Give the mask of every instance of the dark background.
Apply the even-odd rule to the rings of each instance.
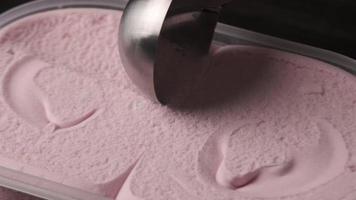
[[[289,39],[295,41],[329,49],[345,54],[352,57],[356,58],[356,0],[234,0],[226,9],[226,13],[223,17],[224,22],[271,35]]]
[[[234,0],[227,6],[222,17],[222,21],[229,24],[256,31],[311,45],[328,49],[356,58],[356,0]],[[29,1],[30,0],[0,0],[1,8],[0,12],[19,4]]]

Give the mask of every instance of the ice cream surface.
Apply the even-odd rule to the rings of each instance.
[[[228,200],[276,199],[301,200],[356,200],[356,91],[356,80],[354,76],[333,66],[316,60],[271,49],[243,46],[218,47],[211,55],[211,64],[199,83],[194,87],[190,102],[170,107],[154,104],[140,94],[127,76],[121,63],[117,44],[118,26],[121,15],[119,11],[77,8],[43,12],[16,21],[2,29],[0,35],[0,165],[114,199],[119,200]]]

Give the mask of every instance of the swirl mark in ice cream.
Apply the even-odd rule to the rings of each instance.
[[[330,123],[325,120],[317,120],[314,127],[321,133],[319,143],[312,147],[305,150],[292,150],[287,161],[279,163],[274,163],[253,169],[243,174],[235,174],[226,167],[226,163],[229,158],[227,156],[231,134],[226,134],[222,135],[216,134],[211,136],[206,143],[200,153],[199,158],[199,169],[202,175],[209,183],[252,196],[275,197],[293,195],[306,192],[330,181],[334,178],[343,173],[346,164],[348,159],[348,152],[342,136],[336,128]],[[241,127],[234,132],[244,130]]]
[[[137,169],[142,163],[142,155],[139,159],[121,173],[114,177],[112,180],[101,183],[93,183],[87,180],[70,177],[62,177],[63,180],[59,181],[59,183],[72,187],[76,188],[80,187],[82,190],[91,192],[92,193],[97,193],[114,200],[145,200],[137,196],[133,193],[131,186],[133,177],[136,173]],[[27,166],[25,169],[25,173],[33,174],[33,172],[40,172],[41,176],[50,177],[57,176],[56,174],[52,174],[47,172],[44,172],[39,169],[33,168],[29,170]]]
[[[129,173],[125,181],[121,187],[119,192],[116,197],[115,200],[144,200],[143,198],[139,197],[134,194],[133,193],[130,185],[132,181],[133,171],[135,170],[136,166],[132,169],[132,170],[130,174]]]
[[[25,56],[20,59],[15,59],[15,62],[11,63],[2,81],[3,88],[2,88],[6,102],[13,110],[17,114],[31,124],[39,128],[51,127],[53,131],[55,130],[69,128],[76,126],[86,121],[96,114],[96,109],[92,110],[78,119],[70,120],[66,121],[58,120],[56,116],[51,112],[49,100],[40,88],[36,84],[34,80],[35,76],[39,73],[39,71],[50,66],[49,64],[38,59],[32,56]]]
[[[108,188],[112,188],[112,197],[115,197],[115,200],[143,200],[143,198],[141,198],[132,193],[131,186],[133,176],[136,171],[137,168],[140,164],[142,160],[140,159],[135,163],[124,173],[116,180],[108,184],[103,185],[103,189]],[[116,190],[116,191],[113,190],[117,189]]]

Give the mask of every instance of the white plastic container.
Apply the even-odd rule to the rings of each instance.
[[[273,37],[257,33],[223,24],[218,24],[214,40],[214,43],[222,45],[231,44],[245,44],[268,47],[281,50],[295,53],[314,58],[327,62],[340,67],[352,73],[356,73],[356,60],[333,52]],[[55,200],[114,200],[109,198],[83,191],[79,189],[73,188],[38,177],[32,176],[19,171],[9,169],[4,166],[0,166],[0,186],[5,187],[46,199]],[[0,29],[21,18],[40,12],[59,9],[74,8],[97,8],[117,10],[121,10],[125,7],[127,0],[102,0],[98,1],[94,0],[39,0],[22,5],[0,15]]]

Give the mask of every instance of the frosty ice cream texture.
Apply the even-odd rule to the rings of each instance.
[[[9,25],[0,31],[0,75],[1,79],[0,114],[0,165],[119,200],[153,200],[182,199],[186,200],[265,199],[332,200],[356,198],[356,122],[356,80],[352,75],[332,66],[312,59],[268,49],[242,46],[221,47],[212,53],[212,63],[201,85],[195,90],[194,106],[176,110],[154,104],[141,95],[128,79],[120,61],[117,44],[118,26],[121,15],[118,11],[91,9],[70,9],[40,13],[24,18]]]

